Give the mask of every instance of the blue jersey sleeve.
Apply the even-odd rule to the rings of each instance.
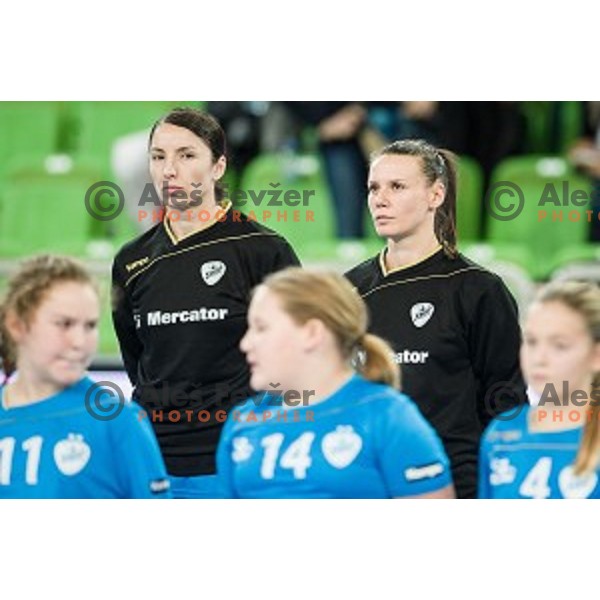
[[[481,439],[479,454],[478,473],[478,498],[483,499],[489,499],[493,497],[491,493],[490,482],[490,466],[489,461],[490,439],[490,432],[494,430],[495,428],[496,421],[492,421],[491,425],[487,429]]]
[[[170,483],[155,434],[142,408],[133,401],[124,406],[122,412],[110,423],[115,425],[115,456],[117,463],[117,470],[125,498],[147,499],[154,498],[158,499],[171,498]]]
[[[389,399],[387,410],[378,413],[378,443],[381,466],[386,484],[391,497],[408,497],[431,493],[445,488],[452,484],[449,462],[441,442],[435,431],[422,415],[416,405],[405,396]]]
[[[224,498],[236,498],[237,496],[234,489],[232,477],[233,471],[231,462],[232,458],[231,445],[232,441],[233,425],[232,417],[230,416],[225,425],[221,433],[216,456],[217,474],[219,482],[219,486]]]

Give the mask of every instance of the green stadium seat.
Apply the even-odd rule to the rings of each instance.
[[[467,242],[479,240],[482,220],[483,200],[483,170],[476,160],[467,156],[459,156],[457,167],[458,180],[457,185],[457,229],[458,239]]]
[[[585,120],[583,103],[579,101],[565,101],[559,103],[560,107],[559,120],[558,143],[558,152],[566,154],[576,141],[582,136]]]
[[[5,170],[6,164],[15,159],[28,159],[32,160],[43,157],[56,151],[59,137],[60,102],[35,102],[0,102],[0,172]]]
[[[535,154],[566,153],[576,139],[582,135],[584,120],[583,102],[575,101],[531,101],[529,102],[521,102],[521,111],[524,119],[525,131],[525,141],[523,150],[528,153]]]
[[[560,251],[555,258],[553,268],[553,274],[576,265],[585,269],[593,266],[596,273],[600,272],[600,244],[586,243],[582,244],[576,244]],[[597,280],[600,281],[600,276]]]
[[[330,253],[335,242],[335,228],[332,202],[322,172],[319,158],[315,155],[287,155],[265,154],[253,160],[246,168],[242,176],[240,193],[245,192],[246,198],[245,205],[241,205],[232,194],[234,208],[248,215],[253,214],[259,222],[283,235],[292,245],[303,260],[317,259]],[[269,192],[280,191],[281,206],[269,206],[269,201],[275,198]],[[294,201],[299,200],[299,206],[288,206],[284,200],[291,191],[296,193],[288,197]],[[257,207],[251,197],[258,198],[265,191],[261,204]],[[263,211],[270,211],[272,216],[267,220]],[[307,206],[302,206],[303,198],[306,198]]]
[[[99,327],[99,335],[98,354],[105,360],[109,359],[114,362],[120,362],[120,350],[112,322],[111,307],[111,281],[109,269],[103,269],[101,274],[95,273],[95,279],[99,282],[100,294],[101,313]]]
[[[85,195],[89,187],[99,179],[99,169],[91,165],[75,165],[68,156],[53,156],[41,161],[13,161],[3,176],[0,186],[0,257],[18,257],[40,252],[58,252],[85,257],[94,222],[85,205]]]
[[[585,210],[590,206],[557,206],[548,202],[540,204],[541,198],[549,198],[544,194],[553,189],[560,202],[563,198],[563,185],[568,186],[569,194],[576,190],[582,190],[588,199],[591,192],[590,181],[574,171],[563,157],[528,156],[506,159],[496,169],[492,177],[492,186],[505,182],[516,184],[522,192],[524,200],[522,212],[515,219],[503,221],[488,215],[488,243],[492,246],[497,257],[515,262],[523,267],[537,280],[547,279],[560,261],[560,257],[571,247],[584,245],[587,239],[590,226],[585,217]],[[507,202],[505,197],[501,202]]]
[[[112,176],[110,164],[110,159],[112,146],[116,139],[129,134],[145,130],[149,132],[154,122],[175,106],[181,106],[190,105],[199,108],[200,102],[150,101],[139,102],[133,101],[108,102],[104,101],[69,102],[69,109],[72,113],[71,122],[76,129],[74,136],[77,156],[92,157],[101,164],[107,178]]]
[[[551,107],[552,103],[549,101],[531,101],[520,103],[521,113],[523,116],[525,131],[524,132],[524,146],[523,151],[532,154],[541,154],[549,152],[551,149],[550,133],[551,129]]]

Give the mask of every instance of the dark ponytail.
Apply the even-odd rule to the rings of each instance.
[[[372,162],[383,155],[403,155],[421,157],[422,171],[430,184],[440,181],[444,186],[446,191],[444,203],[436,210],[434,225],[435,234],[445,253],[450,258],[458,257],[457,243],[456,220],[457,184],[456,157],[451,151],[439,149],[424,140],[402,140],[390,144],[373,155]]]

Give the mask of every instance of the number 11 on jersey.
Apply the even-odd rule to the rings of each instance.
[[[22,448],[27,454],[25,480],[28,485],[37,485],[38,481],[38,475],[42,444],[43,440],[42,436],[34,436],[29,438],[22,443]],[[14,453],[16,442],[15,438],[8,437],[0,440],[0,485],[10,486]]]

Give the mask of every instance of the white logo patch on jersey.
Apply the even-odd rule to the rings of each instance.
[[[216,285],[222,278],[225,274],[226,270],[226,265],[221,261],[211,261],[202,265],[201,270],[201,274],[203,279],[207,285],[212,286]]]
[[[248,460],[251,456],[254,450],[254,448],[246,437],[239,437],[233,439],[233,445],[232,460],[236,463],[240,463]]]
[[[60,441],[55,444],[53,454],[56,465],[60,472],[67,476],[74,476],[83,470],[87,464],[91,456],[91,450],[88,444],[83,440],[83,436],[78,434],[69,434],[67,438]]]
[[[321,445],[322,451],[325,458],[330,465],[338,469],[343,469],[351,465],[361,451],[363,444],[362,438],[353,430],[352,426],[338,426],[335,431],[328,434],[323,438]]]
[[[412,482],[435,478],[444,473],[444,467],[440,462],[418,467],[411,467],[405,470],[404,474],[407,481]]]
[[[507,485],[513,483],[517,474],[517,470],[511,463],[509,458],[496,458],[491,460],[490,465],[491,470],[490,479],[490,484],[493,486]]]
[[[573,471],[573,467],[569,466],[561,470],[558,478],[558,482],[561,493],[564,498],[573,499],[583,499],[588,498],[590,494],[594,491],[598,482],[598,478],[597,473],[592,473],[586,476],[576,476]]]
[[[423,328],[432,317],[435,311],[434,305],[430,303],[418,303],[412,307],[410,312],[412,321],[416,328]]]

